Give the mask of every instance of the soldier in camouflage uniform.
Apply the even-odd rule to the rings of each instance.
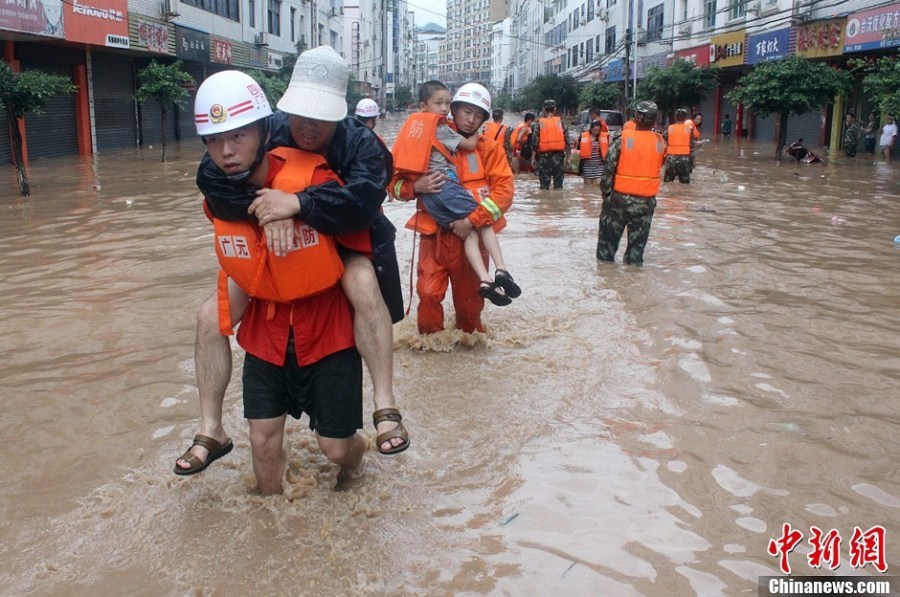
[[[611,141],[606,160],[606,167],[599,183],[603,197],[599,225],[599,235],[596,255],[598,260],[613,262],[621,238],[627,227],[628,234],[624,263],[641,266],[643,262],[643,252],[648,239],[656,202],[655,194],[659,186],[659,174],[665,155],[665,143],[661,136],[651,130],[656,119],[658,108],[654,102],[642,101],[637,104],[635,111],[636,130],[616,133]],[[629,182],[637,180],[653,194],[646,196],[619,192],[614,188],[627,188]],[[628,152],[627,165],[630,169],[627,176],[624,168],[620,169],[623,152]],[[640,176],[633,172],[635,168],[643,169],[646,175]],[[626,139],[624,148],[622,138]]]
[[[552,179],[554,189],[561,189],[563,185],[564,171],[567,154],[567,129],[560,119],[559,123],[562,128],[563,144],[562,150],[546,151],[539,151],[540,143],[540,133],[541,125],[549,118],[558,118],[556,111],[556,102],[551,99],[544,102],[544,117],[533,123],[532,142],[534,153],[532,164],[535,168],[539,178],[540,188],[549,190]]]
[[[846,127],[843,139],[845,153],[847,157],[855,157],[857,152],[861,129],[859,124],[856,121],[854,113],[848,113],[845,119]]]
[[[690,126],[687,122],[687,110],[678,108],[675,113],[675,122],[669,126],[663,137],[667,141],[669,146],[665,161],[665,167],[664,182],[673,182],[677,176],[680,183],[689,184],[690,180],[692,155],[694,150],[694,139],[691,128],[684,128]]]

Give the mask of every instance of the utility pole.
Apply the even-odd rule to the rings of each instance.
[[[624,78],[624,98],[625,104],[624,109],[626,113],[629,105],[629,93],[630,71],[630,64],[631,44],[632,30],[630,27],[626,29],[625,38],[625,48],[624,71],[623,70]]]

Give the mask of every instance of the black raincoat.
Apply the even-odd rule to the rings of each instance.
[[[370,229],[373,254],[373,262],[382,295],[394,323],[404,317],[403,299],[398,266],[394,244],[396,229],[380,210],[386,195],[386,187],[393,174],[392,154],[374,133],[351,116],[338,123],[325,157],[329,165],[345,184],[341,186],[335,182],[318,185],[297,193],[301,206],[303,221],[322,233],[334,235]],[[230,181],[206,154],[201,161],[197,175],[197,185],[206,198],[212,216],[228,221],[247,220],[253,218],[246,212],[255,197],[256,186]],[[287,114],[278,110],[269,120],[270,140],[269,147],[296,147],[289,130]]]

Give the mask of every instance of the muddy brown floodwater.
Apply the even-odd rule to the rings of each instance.
[[[170,468],[199,427],[192,351],[197,307],[213,290],[216,270],[211,231],[192,181],[203,146],[191,140],[173,149],[171,162],[160,165],[158,150],[101,155],[95,163],[69,159],[38,160],[32,165],[33,197],[17,198],[13,169],[0,169],[0,347],[0,396],[3,408],[0,468],[0,593],[7,595],[624,595],[755,595],[758,576],[780,574],[767,546],[787,522],[805,536],[789,558],[794,574],[824,574],[808,565],[810,526],[841,534],[839,574],[879,574],[871,563],[859,570],[850,566],[851,533],[883,526],[888,566],[900,566],[900,248],[892,242],[900,232],[899,166],[835,157],[823,165],[775,164],[769,144],[714,142],[701,147],[693,185],[665,184],[642,269],[597,263],[594,256],[600,200],[598,192],[567,176],[564,191],[541,191],[533,174],[516,177],[516,201],[501,239],[507,261],[525,293],[508,308],[486,307],[487,334],[471,338],[450,331],[423,339],[415,331],[414,316],[395,326],[395,384],[412,438],[412,449],[394,458],[368,451],[366,476],[346,491],[335,491],[335,469],[319,454],[305,423],[289,422],[287,496],[264,498],[254,495],[246,422],[242,419],[239,359],[227,395],[225,418],[237,449],[200,476],[176,478]],[[407,293],[413,236],[401,229],[397,241]],[[384,210],[400,229],[413,208],[393,201]],[[389,139],[400,121],[389,120],[379,126]],[[366,420],[372,412],[367,379]]]

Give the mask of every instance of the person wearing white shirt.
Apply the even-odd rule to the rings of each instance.
[[[891,152],[897,136],[898,134],[898,129],[893,115],[889,114],[887,117],[887,122],[882,128],[881,136],[879,141],[880,149],[884,155],[885,161],[889,163],[891,160]]]

